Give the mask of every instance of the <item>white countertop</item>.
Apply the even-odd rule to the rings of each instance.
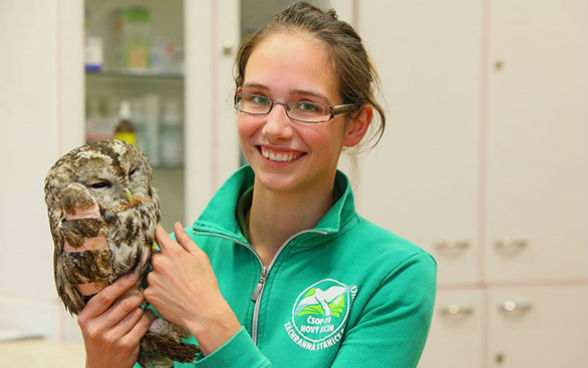
[[[0,342],[0,366],[5,367],[40,368],[79,368],[85,366],[85,353],[83,344],[74,342],[63,342],[51,340],[37,339],[26,339],[22,340],[4,341]]]

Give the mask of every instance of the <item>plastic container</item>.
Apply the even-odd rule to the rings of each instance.
[[[94,142],[113,138],[114,125],[112,120],[105,115],[105,101],[98,97],[88,97],[86,107],[87,107],[86,118],[86,142]]]
[[[103,57],[103,42],[101,37],[89,36],[85,39],[84,59],[85,57],[85,71],[92,71],[96,72],[101,70],[103,67],[104,58]]]
[[[135,129],[136,143],[137,148],[138,148],[146,154],[150,149],[150,142],[149,137],[147,133],[147,127],[145,121],[143,100],[140,98],[136,98],[131,100],[131,120]]]
[[[149,143],[144,152],[147,156],[152,166],[157,166],[160,164],[159,153],[159,131],[160,109],[160,102],[158,94],[148,94],[143,97],[145,129],[145,136]]]
[[[126,100],[121,102],[119,117],[120,121],[115,130],[114,138],[124,141],[132,145],[136,145],[136,140],[135,131],[130,119],[131,119],[131,110],[130,103]]]
[[[160,152],[161,165],[167,167],[181,167],[183,164],[183,126],[178,101],[174,99],[165,100],[164,106],[164,110],[161,121],[160,134]]]
[[[151,28],[150,10],[144,7],[131,7],[127,8],[120,8],[115,11],[113,26],[113,37],[116,51],[115,56],[116,68],[131,70],[146,70],[149,68]]]

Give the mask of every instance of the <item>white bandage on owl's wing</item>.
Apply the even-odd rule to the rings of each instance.
[[[68,220],[84,219],[91,218],[97,218],[101,217],[101,216],[98,204],[95,202],[90,205],[91,206],[76,208],[74,209],[73,213],[69,212],[65,212],[65,218]]]
[[[109,284],[105,281],[98,281],[96,282],[81,284],[76,285],[76,286],[78,290],[82,295],[87,296],[93,295],[97,293],[106,287]]]

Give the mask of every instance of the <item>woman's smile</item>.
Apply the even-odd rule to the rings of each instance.
[[[288,149],[289,148],[275,148],[267,146],[262,145],[257,147],[258,151],[266,160],[273,162],[280,163],[290,163],[296,161],[306,154],[300,151]]]

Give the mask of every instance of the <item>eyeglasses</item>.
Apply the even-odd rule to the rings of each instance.
[[[292,101],[280,102],[274,101],[264,96],[250,93],[236,92],[234,98],[234,107],[241,112],[254,115],[266,115],[271,111],[274,105],[283,105],[287,115],[290,119],[305,123],[317,123],[326,122],[338,115],[356,110],[361,105],[357,104],[325,105],[307,101]]]

